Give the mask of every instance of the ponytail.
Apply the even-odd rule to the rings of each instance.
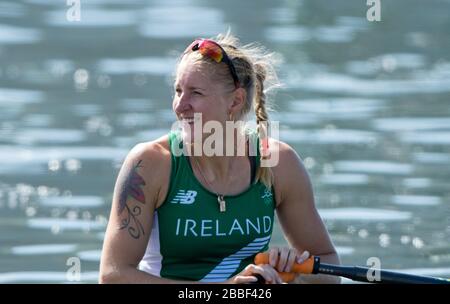
[[[261,157],[261,161],[269,157],[268,146],[269,137],[268,134],[268,124],[269,120],[268,115],[266,108],[266,96],[264,90],[264,82],[266,78],[266,70],[263,65],[256,63],[254,65],[255,79],[256,77],[255,87],[255,91],[254,106],[255,112],[259,138],[260,142],[259,149]],[[271,188],[273,184],[273,173],[270,167],[264,167],[260,165],[256,173],[256,181],[261,181],[267,188]]]

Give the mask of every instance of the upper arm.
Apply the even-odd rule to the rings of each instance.
[[[324,224],[316,208],[312,186],[308,174],[296,152],[286,144],[280,143],[279,150],[279,162],[277,166],[273,168],[275,180],[274,183],[275,192],[278,200],[277,211],[278,218],[286,238],[290,245],[300,251],[307,250],[315,255],[321,255],[336,252]]]
[[[153,215],[159,200],[161,200],[160,189],[161,191],[161,175],[165,174],[164,172],[169,171],[164,160],[164,156],[159,150],[157,145],[151,144],[140,144],[133,148],[126,158],[119,172],[114,189],[111,211],[103,247],[101,265],[101,270],[105,271],[105,267],[111,267],[119,269],[122,266],[131,266],[136,267],[144,255],[150,235],[153,222]]]

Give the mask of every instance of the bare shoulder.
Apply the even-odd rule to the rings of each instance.
[[[166,135],[153,141],[138,143],[131,149],[128,157],[135,159],[141,159],[147,161],[154,161],[158,160],[162,161],[165,159],[170,159],[170,152],[168,136]]]
[[[297,152],[288,144],[282,141],[276,140],[271,138],[269,142],[270,151],[271,155],[276,155],[275,158],[278,161],[274,161],[272,169],[276,175],[283,176],[298,173],[298,170],[302,171],[305,170],[301,159]]]
[[[139,175],[144,179],[146,192],[148,192],[155,200],[157,207],[161,204],[165,196],[170,181],[171,157],[170,153],[169,140],[167,135],[166,135],[153,141],[145,142],[136,144],[130,151],[125,161],[124,166],[135,168],[139,170]]]
[[[293,147],[282,141],[270,139],[269,144],[271,154],[277,154],[277,160],[272,167],[272,171],[274,176],[274,185],[277,197],[277,202],[278,204],[284,200],[291,192],[301,190],[309,191],[311,187],[309,176],[300,157]]]

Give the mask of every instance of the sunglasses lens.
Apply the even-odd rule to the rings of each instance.
[[[212,59],[218,63],[222,61],[223,57],[223,53],[220,47],[212,42],[210,41],[205,40],[201,42],[198,44],[199,51],[202,55]]]
[[[223,62],[227,64],[229,68],[234,81],[236,87],[239,87],[239,80],[235,68],[233,64],[223,49],[215,42],[211,40],[205,39],[197,39],[188,47],[185,53],[189,50],[194,51],[199,51],[202,55],[211,59],[218,63]]]

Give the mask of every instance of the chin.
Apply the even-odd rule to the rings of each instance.
[[[193,143],[195,138],[195,134],[193,128],[186,127],[182,127],[181,130],[182,137],[184,142],[189,143]]]
[[[192,149],[195,147],[194,146],[197,141],[200,145],[201,147],[202,141],[202,134],[195,134],[193,124],[188,124],[190,125],[183,125],[181,129],[181,133],[183,142],[186,146],[186,148],[190,148]],[[188,152],[188,155],[193,155],[193,150],[192,150],[192,154]]]

